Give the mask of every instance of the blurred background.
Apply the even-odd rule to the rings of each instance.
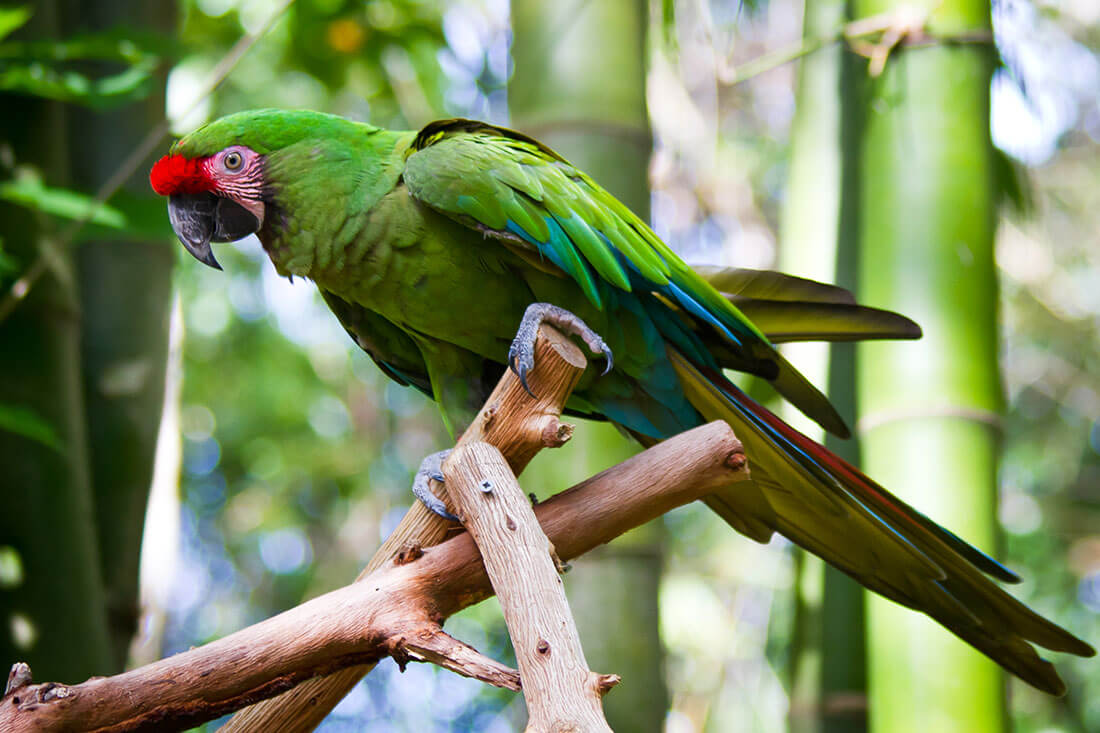
[[[349,340],[308,282],[279,279],[254,239],[217,250],[224,273],[200,266],[179,247],[146,174],[172,138],[222,114],[255,107],[307,107],[394,128],[413,128],[440,117],[467,116],[513,126],[548,142],[622,198],[691,263],[779,269],[845,284],[869,304],[900,309],[925,326],[921,344],[792,349],[791,357],[831,393],[860,437],[845,449],[886,485],[945,525],[998,555],[1025,579],[1011,593],[1095,645],[1100,639],[1100,116],[1100,6],[1090,0],[915,3],[808,1],[638,0],[423,0],[177,0],[170,2],[43,0],[0,7],[0,662],[29,661],[38,680],[73,682],[137,665],[210,641],[352,580],[408,508],[410,478],[424,455],[450,444],[436,410],[420,393],[391,383]],[[614,728],[626,731],[1100,731],[1100,665],[1094,660],[1054,659],[1071,692],[1057,700],[1001,675],[933,624],[875,602],[779,537],[764,547],[733,533],[700,505],[682,508],[575,563],[565,580],[592,669],[623,674],[625,682],[604,701]],[[331,713],[321,730],[510,731],[524,724],[522,699],[423,664],[399,670],[386,660]],[[545,497],[635,451],[613,431],[585,424],[567,448],[542,454],[521,478],[524,488]],[[495,599],[448,620],[447,630],[492,657],[514,662]]]

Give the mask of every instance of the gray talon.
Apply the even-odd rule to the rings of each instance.
[[[533,303],[527,308],[508,353],[508,366],[518,377],[523,387],[531,396],[535,397],[526,380],[527,373],[534,368],[534,347],[539,326],[544,322],[556,327],[566,333],[579,336],[593,353],[604,356],[607,363],[601,375],[607,375],[613,367],[613,357],[610,349],[601,337],[579,318],[568,310],[546,303]]]
[[[447,510],[445,503],[433,494],[430,489],[429,480],[435,480],[441,483],[445,480],[441,470],[443,462],[452,451],[449,449],[430,454],[424,458],[414,477],[412,488],[414,495],[432,512],[448,520],[460,522],[459,518]]]

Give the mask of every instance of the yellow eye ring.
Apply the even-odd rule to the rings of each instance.
[[[226,154],[223,160],[224,165],[229,170],[234,171],[239,170],[243,163],[243,158],[240,153],[234,151]]]

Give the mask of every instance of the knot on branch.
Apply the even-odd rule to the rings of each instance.
[[[493,403],[486,405],[481,412],[481,421],[482,429],[487,429],[494,421],[499,409],[499,403],[493,401]]]
[[[729,452],[725,459],[725,465],[731,469],[738,471],[746,467],[747,462],[747,458],[740,447]]]
[[[24,662],[16,662],[10,669],[3,697],[4,701],[10,699],[12,704],[18,708],[23,709],[66,698],[77,693],[74,687],[51,682],[32,686],[33,677],[30,666]]]
[[[594,683],[594,688],[600,696],[604,695],[620,683],[622,678],[616,674],[597,674]]]
[[[30,666],[24,662],[16,662],[12,667],[9,674],[4,694],[5,697],[25,686],[29,685],[32,681],[32,672]]]
[[[541,442],[544,447],[553,448],[560,447],[570,440],[574,434],[575,426],[571,424],[562,422],[555,417],[551,417],[547,422],[541,433]]]
[[[424,555],[424,550],[420,543],[415,541],[411,541],[404,543],[395,555],[393,560],[394,564],[398,566],[408,564],[420,558]]]

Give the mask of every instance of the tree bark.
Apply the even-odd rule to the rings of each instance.
[[[555,733],[569,730],[610,731],[601,704],[603,695],[620,680],[617,675],[597,675],[589,669],[558,571],[563,563],[539,525],[530,502],[499,452],[489,444],[477,442],[456,450],[443,465],[449,493],[464,524],[476,544],[501,607],[515,651],[528,712],[527,733]]]

